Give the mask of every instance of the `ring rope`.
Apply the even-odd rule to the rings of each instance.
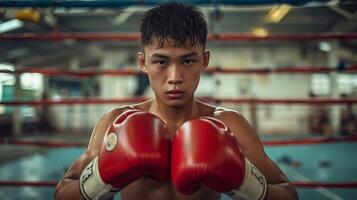
[[[241,104],[239,103],[256,104],[285,104],[290,105],[294,104],[303,105],[311,105],[334,104],[357,104],[357,98],[348,98],[344,99],[338,98],[320,98],[282,99],[272,99],[240,98],[224,98],[202,97],[196,97],[202,100],[210,103],[214,103],[218,104],[222,103]],[[82,104],[80,105],[89,104],[115,104],[136,103],[148,100],[147,98],[143,97],[114,98],[110,99],[104,99],[94,97],[96,98],[75,98],[56,100],[44,99],[46,100],[34,100],[30,101],[26,100],[10,101],[0,101],[0,105],[11,106],[20,106],[24,105],[31,106],[37,106],[60,105],[65,105]]]
[[[300,139],[278,140],[272,140],[264,141],[262,142],[264,146],[278,146],[299,145],[322,144],[330,143],[349,142],[356,142],[357,140],[357,135],[349,135],[351,136],[330,137],[308,138]],[[85,147],[86,145],[87,144],[81,143],[69,143],[65,142],[45,141],[38,141],[18,139],[4,138],[0,138],[0,144],[15,145],[24,145],[44,147],[52,148],[67,147]]]
[[[346,73],[357,73],[357,65],[351,65],[343,68],[329,67],[328,66],[322,67],[306,66],[302,67],[294,66],[287,66],[280,68],[254,68],[250,67],[246,68],[236,67],[228,67],[222,68],[218,66],[214,66],[210,67],[206,70],[206,73],[211,74],[219,73],[226,74],[261,74],[278,73],[282,74],[286,73],[291,74],[299,74],[322,73],[329,73],[333,72]],[[56,68],[44,68],[46,69],[24,67],[26,68],[20,68],[15,71],[7,70],[0,70],[0,73],[14,74],[31,73],[37,73],[42,74],[48,76],[73,76],[82,78],[86,78],[94,76],[104,75],[109,76],[130,76],[142,74],[143,72],[139,70],[129,69],[122,69],[100,70],[80,70],[82,71],[60,69]]]
[[[292,185],[296,187],[309,188],[316,188],[320,187],[331,188],[357,188],[357,182],[336,182],[332,183],[320,182],[291,182]],[[1,180],[0,183],[0,187],[54,187],[56,186],[58,182],[54,181],[17,181],[5,180]]]
[[[9,41],[14,40],[18,41],[22,40],[29,41],[58,41],[67,40],[90,41],[140,41],[140,35],[136,33],[58,33],[44,34],[22,33],[10,34],[0,34],[0,41]],[[230,33],[209,34],[207,39],[210,41],[298,41],[321,40],[357,40],[357,32],[343,33],[339,33],[329,32],[327,33],[320,33],[316,34],[312,33],[308,34],[283,34],[269,35],[264,37],[258,36],[252,34]]]

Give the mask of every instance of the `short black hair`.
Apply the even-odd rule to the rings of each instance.
[[[170,2],[158,6],[151,9],[142,17],[140,25],[141,40],[142,46],[144,46],[152,42],[153,38],[157,38],[159,42],[159,49],[163,46],[165,40],[172,39],[174,42],[173,46],[180,46],[184,45],[189,41],[191,46],[192,46],[198,43],[202,44],[204,48],[207,40],[207,24],[205,19],[201,11],[199,11],[197,7],[187,4],[175,2]]]

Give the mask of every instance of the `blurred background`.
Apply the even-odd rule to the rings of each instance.
[[[211,104],[234,109],[242,113],[254,127],[262,140],[267,154],[297,187],[301,199],[335,200],[348,199],[357,199],[357,161],[353,158],[356,151],[357,119],[357,7],[356,1],[340,0],[199,0],[183,0],[198,6],[208,21],[209,37],[207,48],[212,52],[209,67],[203,75],[195,96]],[[0,0],[0,195],[0,199],[53,199],[54,185],[61,179],[68,168],[84,151],[93,128],[104,113],[113,108],[142,101],[153,96],[147,77],[140,73],[137,61],[137,54],[141,49],[138,25],[141,17],[148,9],[166,0],[89,0],[83,1],[61,0],[44,0],[38,1],[26,0]],[[222,194],[223,199],[229,199]]]
[[[357,24],[356,4],[351,1],[334,1],[283,1],[274,4],[270,1],[224,1],[216,3],[198,3],[207,20],[210,33],[218,35],[232,34],[241,39],[224,40],[212,39],[208,42],[208,48],[211,52],[210,69],[247,70],[266,70],[271,71],[266,73],[203,73],[196,95],[215,98],[248,99],[244,102],[230,103],[223,101],[215,101],[211,103],[235,109],[242,113],[255,127],[260,135],[292,134],[296,135],[311,134],[320,135],[356,133],[356,105],[347,100],[357,98],[357,79],[356,70],[345,70],[357,64],[357,42],[356,38]],[[0,1],[0,137],[7,137],[51,135],[82,134],[88,136],[99,118],[111,108],[130,103],[130,98],[137,97],[149,98],[153,95],[145,75],[137,73],[138,68],[136,58],[137,52],[141,50],[138,33],[138,25],[141,15],[158,2],[142,1],[140,5],[135,1],[91,1],[76,4],[70,1],[59,1],[58,5],[51,1]],[[300,99],[309,101],[317,98],[331,99],[339,101],[333,104],[299,103],[287,103],[288,100]],[[100,100],[129,98],[129,102],[120,103],[104,103]],[[282,100],[282,103],[257,103],[249,99],[262,100]],[[122,70],[130,70],[136,72],[123,76],[113,73]],[[74,75],[88,71],[95,72],[88,76]],[[289,69],[291,73],[273,73],[282,69]],[[72,98],[80,101],[69,103],[59,104]],[[40,101],[36,104],[22,104],[25,102]],[[306,73],[298,73],[299,69],[311,71]],[[80,100],[89,100],[93,103],[85,103]],[[121,39],[109,39],[112,35]],[[21,104],[14,105],[8,102],[16,102]],[[275,35],[282,38],[274,39]],[[102,75],[103,71],[110,72]],[[134,98],[133,103],[139,100]]]

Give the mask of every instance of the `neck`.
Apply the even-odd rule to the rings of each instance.
[[[199,116],[199,110],[197,105],[197,101],[195,101],[193,97],[192,100],[185,104],[180,106],[170,106],[166,105],[161,102],[154,100],[150,108],[151,112],[155,114],[161,118],[166,124],[170,124],[179,126],[180,125],[184,122],[196,116]]]

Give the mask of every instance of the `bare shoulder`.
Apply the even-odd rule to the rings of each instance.
[[[239,112],[238,111],[222,107],[216,107],[215,111],[213,116],[218,119],[225,123],[228,127],[232,129],[236,129],[238,128],[240,129],[245,128],[249,128],[249,126],[252,128],[250,124],[243,115]],[[239,131],[236,133],[238,134],[241,132]]]
[[[152,106],[153,99],[149,99],[149,100],[135,104],[131,105],[131,107],[132,107],[139,110],[148,112],[150,108],[151,104]]]
[[[222,121],[228,125],[227,123],[231,124],[230,123],[231,121],[235,123],[238,121],[244,121],[245,119],[239,112],[234,110],[222,107],[218,107],[199,100],[196,100],[199,106],[202,113],[202,116],[212,116]]]
[[[225,123],[234,134],[242,150],[242,153],[265,175],[269,183],[280,183],[288,181],[285,176],[273,161],[269,158],[265,152],[262,144],[259,137],[254,128],[246,119],[242,114],[237,111],[220,107],[216,109],[215,117]]]
[[[135,109],[145,111],[147,106],[149,102],[147,101],[148,102],[144,102],[132,105],[125,105],[120,107],[114,108],[105,113],[97,123],[94,129],[93,129],[90,141],[88,145],[88,149],[90,152],[93,148],[94,153],[98,150],[102,143],[105,134],[106,134],[107,130],[112,124],[118,116],[125,112],[129,110]]]
[[[234,110],[221,107],[218,107],[215,112],[214,117],[220,120],[227,125],[228,128],[230,129],[237,139],[244,154],[249,158],[253,160],[258,159],[265,156],[265,153],[261,142],[256,131],[244,116],[239,112]]]
[[[92,132],[90,140],[88,146],[86,150],[72,165],[65,174],[64,179],[78,179],[82,171],[91,160],[98,155],[99,152],[103,142],[104,137],[107,131],[110,126],[119,115],[127,110],[131,109],[135,109],[134,108],[133,106],[123,106],[118,108],[114,108],[105,113],[97,123],[95,127]]]
[[[216,107],[215,110],[215,117],[226,118],[234,118],[238,117],[239,118],[244,117],[239,112],[235,110],[222,107]]]
[[[88,145],[87,152],[91,157],[95,157],[98,153],[102,144],[105,135],[108,129],[117,117],[124,112],[131,109],[136,109],[135,107],[130,105],[125,105],[127,106],[123,106],[116,108],[114,108],[105,113],[97,123],[94,128],[92,132],[90,140]]]
[[[200,116],[202,117],[203,116],[213,116],[217,108],[217,107],[202,101],[198,99],[195,99],[195,102],[198,107],[200,112]]]

